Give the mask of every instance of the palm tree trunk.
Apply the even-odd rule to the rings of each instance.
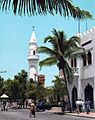
[[[68,96],[69,108],[70,112],[72,112],[70,99],[70,95],[69,94],[67,81],[66,74],[64,68],[64,58],[62,56],[60,63],[61,61],[61,67],[63,74],[66,87],[67,95]]]
[[[69,94],[67,81],[65,71],[63,66],[62,70],[63,74],[66,87],[68,99],[69,107],[70,114],[72,111],[71,106],[70,95]]]

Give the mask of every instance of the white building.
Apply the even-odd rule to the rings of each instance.
[[[81,46],[86,49],[84,50],[86,51],[85,55],[75,58],[74,59],[70,61],[70,63],[73,68],[75,73],[74,74],[74,79],[72,84],[70,86],[69,84],[70,97],[72,102],[72,106],[74,109],[75,105],[75,101],[78,99],[81,99],[85,101],[88,97],[91,102],[91,106],[95,108],[95,27],[93,27],[93,28],[89,30],[84,33],[79,35],[81,39]]]
[[[33,78],[31,79],[36,80],[36,76],[38,76],[38,66],[39,56],[37,50],[37,40],[36,39],[34,29],[32,32],[32,35],[30,39],[29,46],[29,53],[28,57],[29,67],[29,79]]]

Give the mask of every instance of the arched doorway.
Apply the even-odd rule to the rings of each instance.
[[[75,103],[77,99],[77,90],[75,86],[74,86],[72,90],[72,108],[76,108],[76,104]]]
[[[93,108],[94,107],[93,102],[93,90],[92,86],[88,83],[88,84],[85,89],[84,91],[85,93],[85,100],[86,102],[87,98],[91,101],[91,108]]]

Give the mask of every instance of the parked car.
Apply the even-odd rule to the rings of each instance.
[[[53,107],[52,106],[45,102],[45,103],[41,101],[42,102],[38,102],[36,106],[36,110],[39,111],[45,111],[46,109],[49,110]]]

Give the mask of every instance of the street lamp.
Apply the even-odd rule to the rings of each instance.
[[[0,71],[0,73],[6,73],[8,71]]]

